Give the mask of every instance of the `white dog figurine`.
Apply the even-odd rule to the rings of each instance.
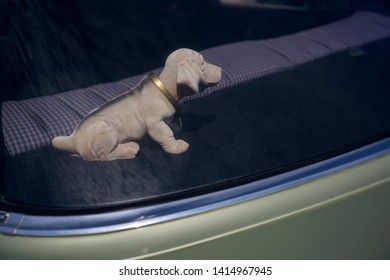
[[[166,61],[165,66],[159,78],[152,74],[146,75],[135,88],[109,101],[100,107],[92,111],[84,117],[70,136],[60,136],[53,139],[52,144],[55,148],[69,153],[74,156],[93,161],[98,160],[130,159],[135,157],[139,150],[139,145],[133,140],[140,140],[147,132],[167,153],[178,154],[185,152],[190,145],[184,141],[175,139],[172,131],[165,122],[171,120],[177,109],[179,100],[189,94],[199,93],[201,88],[218,83],[221,77],[221,67],[206,63],[201,54],[189,49],[178,49],[169,55]]]

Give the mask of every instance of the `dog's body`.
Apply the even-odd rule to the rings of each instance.
[[[189,146],[185,141],[175,139],[172,131],[164,121],[171,119],[175,112],[175,108],[154,82],[149,77],[145,77],[134,89],[117,97],[106,103],[101,107],[92,111],[83,119],[70,136],[60,136],[53,139],[52,145],[56,148],[87,160],[105,160],[128,159],[134,158],[139,150],[139,145],[133,140],[140,140],[147,132],[167,153],[178,154],[185,152]],[[221,68],[206,63],[200,53],[187,49],[179,49],[171,54],[167,59],[164,69],[160,76],[160,81],[169,91],[173,97],[177,101],[189,93],[198,93],[200,85],[208,86],[217,83],[221,77]],[[182,84],[186,87],[178,87]]]

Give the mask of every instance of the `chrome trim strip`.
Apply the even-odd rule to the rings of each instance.
[[[0,224],[5,223],[9,216],[9,214],[5,212],[0,211]]]
[[[104,233],[136,228],[169,221],[209,211],[254,199],[305,183],[336,172],[382,156],[390,152],[390,138],[389,138],[353,151],[330,159],[285,173],[229,189],[185,199],[143,207],[129,209],[99,214],[64,216],[43,216],[27,215],[19,213],[8,213],[7,220],[0,224],[0,233],[11,235],[42,236],[66,236],[83,235]]]

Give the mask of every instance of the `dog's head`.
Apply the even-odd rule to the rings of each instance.
[[[218,83],[221,78],[222,70],[220,67],[210,64],[206,62],[201,54],[197,52],[190,49],[186,49],[182,48],[175,51],[169,55],[166,61],[165,67],[168,67],[176,73],[177,85],[183,85],[188,86],[193,92],[198,93],[208,86]]]

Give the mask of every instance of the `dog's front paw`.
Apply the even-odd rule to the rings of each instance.
[[[173,141],[168,143],[164,145],[163,144],[163,149],[167,152],[173,154],[180,154],[184,152],[189,148],[189,144],[186,142],[182,140],[175,140]]]

